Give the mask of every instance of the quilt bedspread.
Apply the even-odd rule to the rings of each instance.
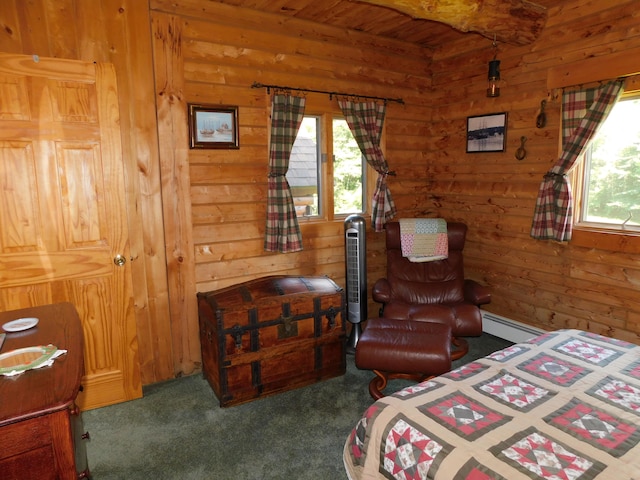
[[[348,479],[395,479],[517,480],[521,479],[574,480],[608,479],[617,480],[640,480],[640,346],[578,330],[560,330],[548,333],[500,351],[445,374],[378,400],[364,414],[346,440],[343,456]]]

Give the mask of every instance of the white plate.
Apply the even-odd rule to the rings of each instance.
[[[38,324],[39,319],[34,317],[27,317],[18,319],[5,323],[2,327],[5,331],[10,332],[17,332],[26,330],[32,328]]]

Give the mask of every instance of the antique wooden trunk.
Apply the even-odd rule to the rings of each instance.
[[[346,367],[345,349],[346,345],[345,302],[343,290],[327,277],[269,276],[222,289],[198,294],[199,320],[203,365],[203,372],[223,407],[239,404],[344,374]]]

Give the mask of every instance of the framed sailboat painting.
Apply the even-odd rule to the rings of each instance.
[[[188,104],[190,148],[194,149],[198,148],[211,149],[235,149],[239,148],[238,124],[238,106]]]

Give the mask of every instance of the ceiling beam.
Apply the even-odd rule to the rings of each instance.
[[[422,19],[434,21],[446,24],[461,32],[476,32],[490,39],[513,45],[527,45],[536,40],[540,34],[547,20],[547,12],[545,7],[525,0],[358,0],[363,3],[367,3],[387,7],[398,11],[417,19]]]

